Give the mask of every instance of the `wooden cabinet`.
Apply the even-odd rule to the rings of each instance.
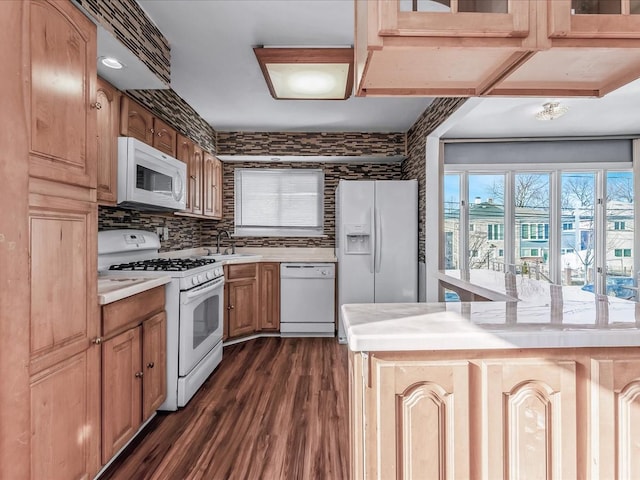
[[[97,83],[96,103],[97,125],[97,198],[100,203],[110,205],[115,205],[117,201],[117,183],[118,149],[117,143],[120,114],[120,100],[121,94],[118,90],[103,79],[98,78]]]
[[[278,332],[280,327],[280,263],[249,263],[225,265],[225,318],[224,339],[246,336],[259,332]]]
[[[177,158],[182,161],[187,165],[187,169],[188,187],[185,211],[191,213],[199,215],[203,213],[202,202],[202,196],[203,152],[201,148],[188,138],[182,135],[178,135],[178,145]]]
[[[349,353],[350,398],[351,477],[355,480],[369,478],[489,479],[544,478],[637,478],[640,474],[638,436],[640,432],[640,416],[637,411],[640,394],[640,356],[636,348],[578,348],[465,351]]]
[[[415,95],[446,96],[522,95],[545,96],[601,96],[640,76],[640,16],[634,0],[588,2],[523,0],[482,2],[464,0],[447,2],[403,2],[399,0],[356,0],[355,64],[357,95]]]
[[[257,306],[258,301],[257,288],[257,264],[253,263],[245,264],[233,264],[225,266],[225,312],[226,314],[225,323],[228,327],[228,337],[232,338],[247,335],[255,332],[257,328],[258,309]]]
[[[142,423],[150,417],[163,402],[166,396],[166,315],[164,311],[164,285],[104,306],[102,310],[102,451],[102,463],[106,464],[138,431]]]
[[[155,116],[149,111],[128,97],[123,94],[121,104],[120,127],[121,135],[135,138],[173,157],[176,157],[177,139],[177,132],[165,122]]]
[[[30,120],[30,176],[59,182],[93,188],[96,182],[95,102],[96,62],[96,37],[95,26],[75,7],[64,2],[33,1],[24,3],[29,20],[25,25],[27,29],[27,54],[30,62],[25,73],[25,85],[29,102],[25,103],[29,110]]]
[[[27,306],[27,315],[19,332],[2,331],[13,347],[3,343],[1,350],[12,352],[11,364],[2,359],[6,385],[15,399],[8,403],[3,400],[0,409],[0,423],[9,424],[15,435],[7,435],[3,426],[2,438],[11,458],[0,455],[0,478],[94,478],[99,466],[100,432],[100,348],[91,342],[99,335],[99,312],[97,304],[96,236],[97,232],[96,177],[96,28],[71,2],[27,1],[22,2],[1,2],[2,18],[12,19],[3,26],[11,35],[11,48],[22,53],[21,61],[8,66],[3,79],[3,91],[7,96],[3,114],[19,125],[4,132],[20,147],[6,148],[12,164],[28,165],[28,170],[11,166],[3,170],[3,177],[15,197],[3,205],[13,225],[3,231],[1,244],[7,239],[11,245],[6,252],[27,261],[28,275],[18,281],[12,279],[5,285],[10,295],[21,297],[13,301],[13,313],[2,318],[16,318],[21,306]],[[10,90],[15,78],[22,83],[21,91]],[[8,373],[9,368],[19,370],[19,380]],[[2,260],[4,277],[12,266]],[[28,385],[27,397],[22,396],[23,381]],[[18,109],[8,95],[17,98]],[[23,224],[29,229],[20,233]],[[26,357],[18,356],[25,349]]]
[[[205,151],[203,156],[204,168],[203,180],[204,208],[204,215],[219,219],[222,219],[222,166],[221,161],[209,153]]]
[[[280,325],[280,263],[258,263],[258,270],[259,300],[259,316],[258,329],[262,331],[279,331]]]

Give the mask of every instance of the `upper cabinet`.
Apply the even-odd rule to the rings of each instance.
[[[214,156],[207,152],[204,152],[203,160],[204,164],[203,186],[204,202],[204,215],[218,219],[222,218],[222,162]]]
[[[95,121],[96,41],[95,28],[77,8],[67,8],[58,2],[28,2],[30,18],[28,25],[29,70],[26,76],[30,115],[30,172],[32,176],[60,182],[94,188],[96,183],[96,162]]]
[[[117,150],[118,124],[120,117],[120,92],[114,87],[102,79],[98,77],[96,99],[97,127],[97,198],[100,203],[116,205],[117,197]]]
[[[156,117],[150,112],[126,96],[122,96],[120,131],[121,135],[135,138],[175,158],[176,156],[177,132],[165,122]]]
[[[640,0],[554,0],[549,2],[538,0],[356,0],[355,60],[356,64],[356,91],[359,96],[388,95],[467,96],[502,95],[549,96],[601,96],[635,79],[640,77]]]

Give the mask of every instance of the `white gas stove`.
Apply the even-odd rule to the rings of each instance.
[[[156,233],[137,230],[112,230],[98,232],[98,268],[101,275],[170,276],[172,280],[166,287],[167,337],[167,398],[160,410],[174,410],[185,405],[222,360],[223,308],[224,275],[222,266],[211,259],[199,258],[160,258],[159,253],[160,243]]]

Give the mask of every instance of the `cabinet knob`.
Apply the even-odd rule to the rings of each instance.
[[[230,305],[226,308],[229,310],[235,309],[234,308],[234,306],[232,305]]]
[[[90,104],[91,108],[98,110],[99,110],[103,107],[102,106],[100,102],[95,102]]]
[[[141,370],[140,372],[136,372],[135,375],[136,378],[142,378],[144,374]]]
[[[96,337],[90,342],[95,345],[100,345],[102,342],[102,338],[100,337]]]
[[[153,133],[151,134],[155,133],[155,130],[153,128],[150,128],[150,133]]]
[[[151,362],[147,364],[147,368],[154,368],[154,364],[155,366],[154,362]]]

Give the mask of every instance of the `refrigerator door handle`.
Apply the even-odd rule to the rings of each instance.
[[[375,272],[379,274],[381,266],[382,232],[381,218],[380,214],[376,208],[375,213],[375,240]]]
[[[375,209],[371,207],[370,212],[370,218],[371,226],[370,233],[372,241],[370,256],[370,273],[375,274],[375,262],[377,247],[377,241],[375,233]]]

